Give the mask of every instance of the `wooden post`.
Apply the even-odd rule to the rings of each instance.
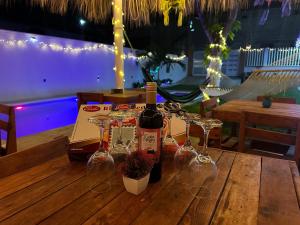
[[[115,57],[115,69],[114,67],[115,73],[115,92],[123,93],[124,89],[124,53],[123,46],[124,42],[123,29],[123,17],[122,4],[122,0],[114,0],[113,3],[113,10],[114,18],[113,16],[114,36]]]

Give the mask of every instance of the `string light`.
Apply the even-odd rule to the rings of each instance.
[[[186,55],[184,55],[178,56],[169,54],[165,56],[167,57],[166,58],[171,60],[174,61],[183,61],[186,57]],[[143,61],[149,58],[151,58],[153,54],[150,52],[146,55],[145,55],[137,57],[137,61]]]
[[[209,47],[212,53],[212,49],[217,48],[222,50],[226,50],[227,48],[226,40],[224,36],[223,35],[223,30],[221,30],[219,31],[220,43],[214,43],[209,45]],[[212,67],[208,67],[207,70],[207,72],[209,76],[218,78],[222,77],[222,73],[219,70]],[[220,56],[216,56],[208,55],[207,58],[209,61],[215,64],[218,64],[214,66],[220,68],[222,64],[222,60]]]
[[[80,47],[64,46],[60,44],[56,43],[47,43],[42,41],[38,42],[37,38],[33,37],[28,38],[30,39],[0,39],[0,45],[3,45],[9,47],[16,47],[25,48],[29,46],[30,45],[34,45],[43,50],[45,50],[49,49],[56,52],[63,52],[69,54],[80,54],[86,52],[106,51],[107,52],[115,53],[115,47],[113,47],[103,44],[95,44],[84,47]],[[134,54],[130,53],[122,55],[123,59],[128,59],[137,60],[137,58]]]

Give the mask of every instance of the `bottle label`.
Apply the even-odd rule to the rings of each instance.
[[[153,159],[159,160],[161,144],[161,130],[160,128],[156,129],[150,129],[140,128],[140,140],[139,144],[140,144],[139,149],[143,151],[145,151],[150,154],[153,155]]]

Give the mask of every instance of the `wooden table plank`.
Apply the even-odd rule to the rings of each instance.
[[[92,216],[99,210],[105,206],[123,192],[125,191],[123,184],[122,182],[120,185],[112,185],[112,189],[108,192],[103,194],[96,192],[97,186],[94,190],[96,191],[91,191],[81,197],[57,212],[47,218],[40,223],[44,225],[48,224],[71,225],[82,224]],[[118,202],[119,206],[122,204]],[[122,179],[120,176],[118,179]]]
[[[296,220],[300,223],[300,212],[294,185],[293,179],[288,161],[263,157],[262,160],[261,185],[260,192],[260,201],[258,213],[258,225],[265,225],[270,224],[274,225],[289,224],[297,224]]]
[[[155,199],[141,214],[132,224],[152,225],[155,224],[173,225],[178,223],[181,219],[181,218],[184,213],[188,208],[194,198],[190,191],[186,189],[181,186],[176,182],[172,182],[159,193]],[[221,155],[222,151],[210,151],[211,155],[213,159],[217,161]],[[200,177],[195,177],[195,179],[203,179]]]
[[[0,199],[4,197],[17,191],[27,187],[48,177],[52,175],[63,168],[69,165],[69,161],[67,156],[65,154],[64,156],[56,158],[47,162],[31,168],[10,176],[0,179]]]
[[[252,225],[256,224],[257,220],[257,211],[259,200],[260,173],[261,171],[261,158],[257,156],[242,154],[238,154],[236,158],[233,166],[228,180],[216,211],[211,224],[234,225]]]
[[[227,179],[232,167],[236,154],[232,152],[223,152],[222,155],[217,164],[218,168],[218,175],[215,182],[212,187],[211,192],[211,196],[207,198],[194,199],[194,200],[187,212],[185,214],[179,225],[194,225],[199,224],[203,225],[210,224],[212,218],[216,208],[218,202],[223,192]]]
[[[97,181],[93,182],[86,176],[85,176],[62,189],[56,192],[33,205],[29,207],[9,218],[1,222],[1,224],[16,224],[20,225],[24,224],[25,225],[36,224],[42,221],[54,213],[60,210],[85,194],[90,191],[90,185],[96,186],[98,182],[103,181],[108,178],[106,173],[100,175],[101,180],[97,180]]]
[[[124,225],[129,224],[156,198],[157,194],[171,182],[175,175],[175,169],[174,171],[173,161],[168,163],[163,163],[163,175],[162,180],[158,183],[150,184],[144,192],[140,195],[136,196],[125,191],[106,206],[100,211],[94,215],[87,221],[86,221],[85,225],[94,224],[92,225],[101,224],[111,224]]]
[[[66,186],[85,175],[85,169],[80,165],[74,165],[69,167],[64,170],[63,169],[59,171],[55,174],[42,180],[27,187],[21,190],[11,194],[1,199],[0,200],[0,221],[1,221],[18,212],[32,205],[46,197],[61,189]]]

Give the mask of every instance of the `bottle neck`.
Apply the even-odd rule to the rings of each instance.
[[[146,102],[147,108],[149,105],[149,107],[151,106],[156,108],[156,98],[157,92],[155,91],[147,91],[146,96]]]

